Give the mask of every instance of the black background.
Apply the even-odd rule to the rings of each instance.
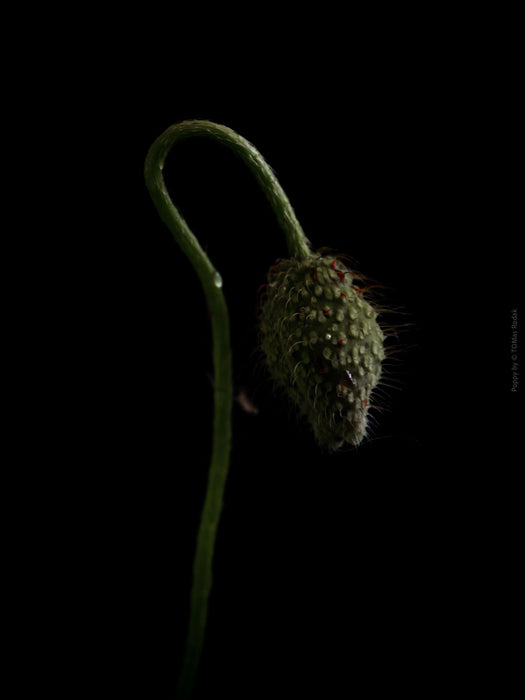
[[[272,166],[314,248],[326,246],[353,257],[362,272],[391,287],[391,304],[404,310],[409,328],[399,336],[399,365],[390,371],[397,389],[387,388],[372,436],[360,448],[328,454],[317,447],[309,430],[269,382],[256,345],[257,292],[271,263],[287,254],[284,238],[265,199],[246,167],[222,146],[197,139],[179,145],[168,158],[164,174],[171,196],[222,276],[230,314],[236,392],[245,390],[260,412],[252,416],[234,404],[232,458],[216,546],[208,631],[195,697],[299,697],[308,690],[318,697],[344,697],[360,686],[364,696],[388,689],[419,697],[451,688],[467,689],[474,678],[486,684],[500,683],[515,654],[507,639],[514,606],[518,411],[511,385],[510,337],[511,310],[517,306],[518,254],[513,207],[518,193],[512,170],[516,119],[513,90],[501,69],[468,53],[457,60],[438,41],[428,53],[391,46],[383,51],[341,52],[322,62],[298,56],[242,70],[249,44],[227,67],[218,51],[215,63],[185,82],[177,79],[191,68],[192,55],[164,60],[167,78],[158,81],[154,67],[118,62],[101,92],[94,84],[88,99],[71,110],[73,119],[89,108],[95,163],[78,195],[91,235],[85,251],[92,261],[83,311],[86,320],[85,419],[74,449],[80,465],[75,474],[71,510],[89,503],[90,522],[74,541],[81,563],[72,578],[87,589],[73,604],[89,643],[88,669],[110,671],[112,689],[134,688],[146,697],[172,697],[185,640],[193,552],[209,466],[213,392],[210,328],[205,302],[197,277],[153,208],[143,181],[143,162],[150,144],[167,126],[185,119],[206,119],[227,125],[252,142]]]

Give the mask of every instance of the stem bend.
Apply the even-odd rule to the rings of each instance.
[[[207,121],[183,121],[172,126],[159,136],[149,149],[145,162],[145,182],[158,213],[193,266],[202,284],[211,318],[212,330],[214,373],[214,419],[212,453],[207,490],[198,535],[193,570],[189,626],[185,656],[177,690],[177,698],[190,698],[204,641],[209,595],[212,583],[212,558],[229,464],[231,440],[232,385],[232,370],[228,312],[222,289],[221,277],[173,203],[166,188],[162,172],[167,155],[175,144],[187,138],[204,136],[219,141],[235,152],[251,170],[269,201],[285,234],[291,257],[304,258],[310,254],[310,246],[286,196],[270,167],[252,144],[228,127]]]

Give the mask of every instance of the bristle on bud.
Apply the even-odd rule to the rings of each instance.
[[[384,335],[377,321],[377,312],[371,304],[363,298],[362,291],[355,283],[351,272],[337,257],[315,254],[303,260],[293,258],[280,261],[270,269],[261,308],[260,325],[262,348],[270,374],[276,383],[283,388],[309,422],[320,445],[332,449],[340,448],[345,442],[355,446],[359,445],[366,433],[371,393],[379,381],[384,355]]]

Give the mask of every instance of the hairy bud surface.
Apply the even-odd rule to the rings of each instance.
[[[355,446],[359,445],[366,433],[371,393],[379,381],[384,353],[384,335],[376,319],[378,314],[372,305],[363,298],[362,290],[355,286],[352,272],[335,256],[315,254],[304,259],[293,258],[280,261],[270,269],[260,316],[261,343],[269,371],[275,382],[283,389],[310,423],[319,444],[334,450],[346,443]]]

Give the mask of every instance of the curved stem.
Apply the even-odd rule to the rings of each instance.
[[[192,264],[202,284],[211,318],[212,326],[214,372],[214,420],[212,454],[206,495],[198,535],[193,570],[189,628],[182,671],[177,690],[179,699],[190,698],[203,645],[207,615],[208,599],[212,583],[212,559],[228,470],[231,439],[232,374],[228,311],[222,290],[222,279],[173,203],[166,189],[162,172],[165,160],[171,148],[179,141],[194,136],[210,137],[226,145],[239,155],[255,176],[271,204],[284,231],[291,256],[304,257],[310,254],[310,247],[286,196],[271,169],[259,153],[249,142],[227,127],[207,121],[187,121],[170,126],[152,145],[145,160],[145,182],[159,214]]]

